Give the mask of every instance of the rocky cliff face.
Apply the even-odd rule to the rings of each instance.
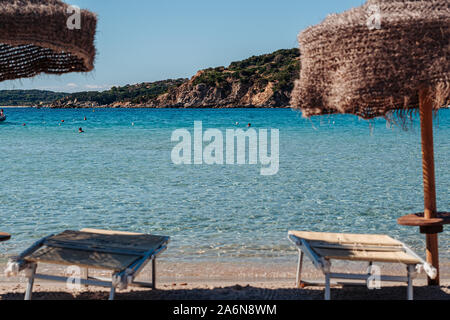
[[[226,82],[219,85],[210,85],[203,83],[197,83],[197,79],[201,75],[203,71],[201,71],[189,81],[176,88],[172,88],[166,93],[153,100],[143,104],[142,106],[159,107],[198,108],[206,107],[221,108],[246,107],[285,107],[289,105],[290,95],[290,91],[274,91],[274,82],[263,83],[259,82],[255,83],[244,83],[230,77],[225,80]]]
[[[77,93],[59,100],[52,104],[52,107],[66,108],[103,107],[141,108],[145,107],[160,108],[225,108],[248,107],[262,108],[275,107],[289,107],[290,96],[294,81],[298,78],[300,67],[300,58],[297,48],[289,50],[280,50],[270,54],[252,57],[242,61],[232,63],[228,68],[222,67],[208,69],[200,71],[190,79],[167,80],[154,83],[114,88],[109,91],[96,94]]]

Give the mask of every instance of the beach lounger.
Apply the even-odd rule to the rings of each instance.
[[[302,283],[301,275],[304,255],[311,259],[315,267],[323,272],[325,276],[325,300],[331,300],[331,279],[341,279],[364,280],[368,283],[373,277],[371,270],[374,263],[398,263],[407,265],[407,276],[380,276],[379,280],[389,282],[402,282],[408,284],[407,295],[408,300],[413,300],[413,280],[423,269],[433,280],[437,275],[436,269],[422,259],[403,243],[386,235],[377,235],[345,234],[290,231],[288,235],[289,239],[295,244],[299,251],[299,255],[296,284],[300,287]],[[358,274],[336,273],[331,272],[331,260],[361,261],[369,263],[369,271],[365,274]]]
[[[5,271],[7,276],[17,276],[19,272],[24,270],[28,279],[28,284],[24,300],[31,300],[34,279],[39,279],[60,282],[68,282],[73,278],[38,273],[37,268],[39,263],[69,266],[75,266],[85,271],[83,277],[78,280],[80,285],[91,285],[111,288],[109,299],[114,299],[116,289],[123,290],[130,286],[146,287],[156,289],[156,258],[167,248],[169,237],[133,233],[88,229],[84,229],[80,231],[66,231],[60,234],[46,237],[37,242],[19,256],[10,260]],[[150,260],[152,264],[152,283],[135,282],[135,279]],[[112,271],[112,279],[104,279],[89,277],[88,269],[98,269]]]

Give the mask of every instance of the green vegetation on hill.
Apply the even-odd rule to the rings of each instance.
[[[226,85],[227,79],[230,77],[243,83],[256,83],[267,84],[269,81],[274,83],[274,92],[282,90],[289,91],[293,89],[294,80],[298,78],[300,68],[299,49],[283,49],[272,53],[253,57],[240,61],[231,63],[228,68],[221,67],[206,69],[200,76],[195,79],[194,84],[198,84],[202,83],[211,86],[221,86]]]
[[[167,92],[170,88],[177,87],[188,80],[186,79],[178,79],[174,80],[167,80],[148,83],[143,83],[135,85],[127,85],[123,87],[113,87],[109,90],[101,92],[88,91],[86,92],[76,92],[63,100],[76,100],[79,102],[89,101],[96,102],[100,105],[105,105],[120,101],[120,102],[143,103],[158,96]]]
[[[61,100],[66,101],[91,102],[95,102],[101,105],[111,104],[117,102],[129,102],[137,104],[146,102],[157,97],[162,94],[166,93],[171,87],[177,87],[188,80],[186,79],[177,79],[175,80],[168,80],[149,83],[143,83],[135,85],[128,85],[121,87],[113,87],[109,90],[101,92],[90,91],[74,93]]]
[[[59,99],[68,95],[68,93],[61,93],[48,91],[36,90],[0,90],[0,106],[30,106],[43,104],[47,104]]]

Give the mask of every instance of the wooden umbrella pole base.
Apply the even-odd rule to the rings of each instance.
[[[420,101],[421,135],[422,139],[423,172],[424,190],[424,200],[425,206],[424,215],[425,219],[431,219],[436,218],[437,214],[436,194],[435,175],[434,157],[433,134],[433,106],[432,99],[429,88],[420,89],[419,95]],[[428,285],[440,285],[439,272],[439,261],[438,238],[438,234],[432,230],[430,230],[426,235],[426,240],[427,262],[431,264],[438,270],[438,276],[433,280],[428,278]]]

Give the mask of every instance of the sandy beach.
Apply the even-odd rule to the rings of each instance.
[[[250,300],[323,300],[323,287],[310,287],[302,289],[295,288],[291,281],[247,282],[238,284],[223,281],[207,284],[195,283],[181,284],[169,283],[161,283],[156,291],[138,289],[119,291],[116,295],[116,300]],[[33,294],[33,300],[107,300],[109,295],[108,291],[104,289],[93,288],[85,289],[75,292],[68,291],[64,285],[59,285],[37,282]],[[379,290],[369,290],[363,286],[359,287],[337,287],[332,289],[332,300],[406,300],[406,286],[385,286]],[[450,282],[446,281],[439,287],[426,287],[422,280],[414,289],[415,300],[450,300]],[[25,284],[2,284],[0,291],[0,300],[24,300]]]
[[[164,261],[158,264],[158,277],[157,290],[140,289],[132,288],[117,292],[116,300],[323,300],[323,286],[313,286],[300,289],[295,288],[295,263],[277,266],[273,265],[253,264],[252,265],[223,263],[172,263]],[[41,300],[108,300],[109,291],[105,288],[91,287],[87,288],[82,286],[79,290],[69,290],[64,283],[54,283],[36,280],[32,299]],[[406,285],[387,283],[383,283],[381,290],[369,290],[365,285],[357,286],[350,284],[335,283],[332,292],[332,298],[338,300],[406,300]],[[415,300],[450,300],[450,281],[449,264],[445,263],[443,267],[443,278],[441,287],[427,287],[425,276],[421,274],[415,281]],[[0,278],[0,300],[23,300],[26,286],[26,278],[5,278],[2,271]],[[323,281],[321,274],[307,264],[304,274],[304,279],[316,281]],[[43,265],[39,271],[60,275],[64,273],[64,268]],[[393,265],[382,265],[383,270],[388,274],[394,274],[401,275],[403,268]],[[151,269],[147,267],[138,279],[140,281],[149,281],[151,277]],[[95,271],[90,274],[99,277],[108,277],[109,273]],[[336,271],[346,272],[350,271],[345,265],[336,265]],[[361,271],[363,265],[355,265],[351,271]]]

